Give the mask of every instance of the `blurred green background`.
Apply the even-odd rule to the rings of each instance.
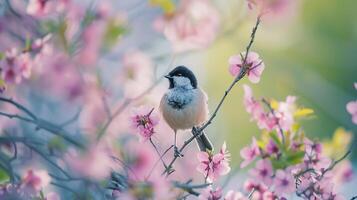
[[[298,3],[298,7],[294,16],[282,17],[277,20],[264,20],[258,31],[252,50],[258,52],[264,61],[266,66],[260,84],[252,84],[246,79],[238,83],[229,96],[218,116],[215,123],[208,129],[209,134],[221,141],[226,140],[234,161],[240,161],[239,151],[244,145],[250,143],[252,135],[259,136],[260,132],[254,122],[250,122],[250,117],[246,112],[243,106],[243,90],[241,86],[246,83],[252,86],[255,96],[260,97],[268,97],[283,101],[287,95],[298,96],[298,104],[305,107],[312,108],[315,112],[314,117],[309,120],[301,121],[309,138],[330,138],[338,126],[357,134],[357,126],[352,124],[350,115],[346,110],[346,103],[356,99],[357,93],[352,84],[357,81],[357,11],[357,1],[353,0],[305,0]],[[225,90],[233,79],[228,72],[228,57],[245,50],[251,30],[255,22],[254,13],[249,13],[245,7],[245,1],[230,0],[232,1],[215,1],[223,13],[222,20],[222,29],[224,34],[220,36],[212,47],[204,51],[205,76],[200,77],[202,87],[208,92],[210,109],[214,109]],[[217,147],[222,143],[216,142]]]

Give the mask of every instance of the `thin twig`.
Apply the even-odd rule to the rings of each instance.
[[[196,185],[192,185],[188,183],[182,183],[175,181],[173,182],[172,183],[174,187],[175,187],[183,190],[190,194],[197,196],[200,196],[198,195],[201,194],[194,190],[196,189],[200,189],[205,188],[211,185],[211,183],[208,183]]]
[[[171,149],[175,146],[173,145],[172,144],[169,148],[164,151],[164,152],[156,162],[150,171],[147,177],[146,176],[146,180],[148,180],[152,174],[157,165],[169,151]],[[168,166],[166,166],[165,169],[168,169]]]
[[[255,191],[255,188],[253,188],[249,194],[247,198],[250,200],[251,200]]]
[[[167,166],[164,160],[163,160],[162,156],[159,151],[157,147],[154,143],[151,137],[149,140],[152,145],[154,148],[159,157],[159,158],[161,161],[165,169],[167,168]]]

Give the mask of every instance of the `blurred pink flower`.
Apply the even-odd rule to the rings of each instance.
[[[135,110],[133,115],[131,117],[131,122],[132,126],[139,134],[144,141],[148,140],[155,132],[154,127],[158,124],[159,120],[158,115],[154,112],[154,108],[142,107],[140,107]]]
[[[294,10],[296,6],[296,2],[293,0],[247,0],[248,2],[248,7],[251,9],[255,8],[260,15],[267,15],[270,17],[278,18],[279,17],[283,17],[283,15],[285,15],[290,14],[287,12],[290,12]]]
[[[203,174],[211,182],[216,180],[221,176],[228,174],[230,170],[229,163],[229,157],[230,155],[226,149],[226,144],[224,143],[218,154],[214,155],[212,155],[206,152],[199,152],[197,155],[198,159],[200,163],[197,167],[197,170]]]
[[[277,119],[270,113],[265,113],[265,112],[262,106],[258,101],[254,99],[252,92],[252,89],[247,85],[243,85],[244,91],[244,105],[246,109],[247,112],[252,116],[251,120],[256,120],[257,124],[260,129],[266,129],[269,131],[273,130],[276,127],[277,123]]]
[[[278,120],[278,122],[281,128],[285,131],[290,130],[292,126],[294,123],[294,112],[296,111],[295,100],[296,102],[296,97],[294,96],[287,96],[286,101],[284,102],[279,102],[279,105],[276,114],[275,114]]]
[[[247,112],[253,116],[254,116],[258,113],[262,112],[262,108],[259,102],[254,99],[252,90],[248,85],[244,84],[243,86],[244,92],[244,105],[246,109]]]
[[[279,152],[279,148],[276,144],[271,138],[266,146],[266,149],[267,153],[271,155],[274,154],[278,154]]]
[[[198,198],[200,200],[219,200],[222,196],[222,189],[218,187],[218,188],[215,189],[217,190],[213,190],[211,186],[210,186],[206,188],[205,188],[201,193]]]
[[[354,172],[353,167],[350,160],[344,160],[339,163],[339,164],[335,166],[332,173],[334,174],[333,178],[333,182],[334,182],[336,186],[340,186],[347,182],[351,181],[352,180],[354,176]]]
[[[119,76],[119,80],[118,85],[123,88],[124,96],[128,98],[134,98],[145,92],[153,83],[154,75],[153,69],[154,69],[153,63],[150,57],[146,54],[140,51],[136,50],[131,50],[124,54],[122,60],[122,64]]]
[[[18,53],[16,48],[12,48],[11,50],[6,51],[5,58],[0,64],[1,68],[2,78],[8,83],[17,84],[21,83],[22,79],[24,78],[28,79],[31,75],[32,61],[30,57],[29,53],[24,53],[18,54]]]
[[[232,76],[237,77],[240,72],[244,64],[248,69],[247,70],[247,75],[249,80],[253,83],[258,83],[260,80],[260,78],[265,67],[265,66],[262,60],[260,59],[258,54],[254,52],[249,52],[246,60],[245,64],[243,63],[245,56],[246,52],[240,53],[242,54],[231,56],[229,59],[229,72],[230,72]]]
[[[129,174],[129,178],[133,180],[142,180],[155,181],[156,177],[161,177],[162,170],[164,169],[159,166],[158,165],[152,173],[151,170],[154,165],[156,161],[159,159],[154,149],[150,145],[150,143],[140,143],[135,140],[129,140],[121,149],[123,150],[119,152],[121,162],[125,162],[130,169],[128,172]],[[149,173],[153,174],[148,178]]]
[[[273,180],[272,178],[273,174],[273,168],[271,163],[270,160],[266,159],[262,160],[260,160],[256,162],[256,164],[255,168],[251,169],[249,172],[250,175],[256,179],[261,181],[266,185],[271,185]]]
[[[224,198],[224,200],[247,200],[249,199],[245,197],[241,192],[237,192],[232,190],[229,190],[226,194]]]
[[[265,191],[264,193],[263,191],[262,198],[264,200],[286,200],[286,199],[282,197],[280,199],[279,197],[275,195],[276,194],[270,191]]]
[[[240,152],[240,154],[243,159],[243,161],[240,166],[242,168],[246,167],[249,164],[260,154],[258,145],[257,144],[255,137],[253,137],[251,145],[243,148]]]
[[[352,101],[348,103],[347,102],[346,108],[348,112],[352,115],[352,122],[355,124],[357,124],[357,101]]]
[[[62,52],[56,50],[59,50],[50,44],[45,43],[38,54],[36,54],[33,65],[35,66],[33,70],[36,77],[36,83],[39,88],[44,92],[50,93],[50,95],[59,98],[63,98],[66,100],[74,100],[81,96],[85,92],[84,87],[86,86],[83,81],[83,77],[76,68],[71,59],[68,55]]]
[[[253,190],[255,191],[252,196],[252,199],[257,200],[261,200],[263,196],[263,195],[267,190],[268,192],[268,187],[266,186],[258,180],[254,179],[255,180],[249,179],[247,179],[244,183],[243,187],[245,191],[249,193],[253,191]]]
[[[282,170],[277,170],[274,180],[275,191],[278,196],[284,196],[284,194],[290,194],[294,192],[295,190],[295,182],[294,178],[292,174],[286,171]]]
[[[43,48],[45,44],[47,44],[52,37],[52,34],[48,34],[42,38],[39,38],[34,41],[31,46],[31,49],[34,50],[39,50]]]
[[[155,21],[154,25],[156,29],[164,34],[165,36],[171,43],[175,52],[181,52],[189,50],[193,50],[205,48],[212,43],[216,36],[218,30],[219,22],[219,14],[217,10],[211,3],[209,0],[184,0],[180,2],[179,7],[173,16],[167,16],[159,18]]]
[[[39,191],[46,187],[50,182],[50,178],[46,170],[37,170],[35,171],[31,169],[29,170],[28,170],[23,178],[22,182],[23,186],[29,189],[33,189],[33,190],[38,192]]]
[[[94,145],[89,147],[86,151],[81,153],[75,151],[71,151],[66,155],[65,159],[72,169],[80,175],[89,178],[96,180],[100,180],[105,178],[109,176],[114,163],[111,157],[109,150],[105,146],[99,145]]]
[[[88,26],[83,30],[82,37],[81,36],[83,46],[81,48],[78,55],[78,59],[79,63],[86,66],[90,65],[91,66],[95,65],[97,60],[100,55],[101,46],[102,44],[102,40],[104,36],[105,30],[106,29],[104,21],[96,20],[95,20]]]
[[[44,200],[61,200],[60,196],[56,193],[55,192],[51,192],[47,194]]]
[[[26,10],[27,14],[32,15],[37,17],[41,17],[50,13],[53,11],[54,6],[54,2],[50,0],[29,0],[29,2]]]
[[[305,148],[305,152],[309,155],[317,154],[321,154],[322,152],[323,145],[321,143],[314,141],[309,140],[311,139],[305,138],[304,141]]]

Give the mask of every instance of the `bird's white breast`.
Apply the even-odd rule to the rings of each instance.
[[[208,112],[207,103],[207,98],[204,92],[200,89],[189,89],[189,90],[181,88],[173,88],[168,91],[163,97],[160,104],[160,108],[163,116],[165,120],[172,129],[177,130],[182,129],[180,130],[188,129],[201,124],[207,119]],[[182,107],[178,106],[174,107],[172,102],[182,103]]]

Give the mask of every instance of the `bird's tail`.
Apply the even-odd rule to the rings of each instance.
[[[198,146],[200,150],[201,151],[206,151],[204,152],[208,151],[206,150],[213,151],[213,146],[211,142],[208,138],[204,132],[200,135],[201,136],[196,137],[196,139]],[[192,133],[194,133],[193,131]]]

